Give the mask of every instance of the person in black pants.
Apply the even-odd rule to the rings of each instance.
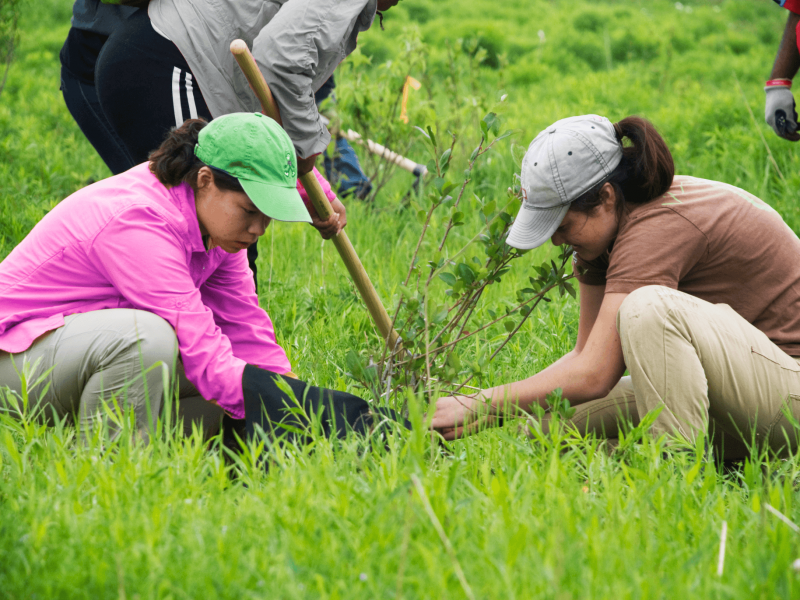
[[[135,165],[146,161],[150,152],[159,147],[170,130],[183,124],[187,118],[201,118],[210,122],[212,116],[184,57],[172,42],[155,31],[145,9],[130,16],[124,26],[118,29],[105,46],[98,60],[96,74],[99,100],[107,119],[116,132],[123,139]]]
[[[72,26],[60,53],[61,69],[61,89],[66,105],[82,132],[98,153],[113,174],[118,174],[135,165],[125,145],[106,118],[98,99],[95,84],[95,67],[97,59],[110,34],[124,19],[139,9],[105,4],[97,0],[77,0],[73,7]]]

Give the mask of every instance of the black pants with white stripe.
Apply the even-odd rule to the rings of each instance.
[[[153,29],[146,10],[135,12],[118,27],[107,40],[98,59],[95,72],[95,82],[100,103],[106,117],[126,145],[135,165],[146,161],[149,153],[158,148],[172,127],[180,126],[186,119],[199,117],[211,121],[211,115],[186,61],[174,43],[160,35]]]
[[[127,19],[109,36],[98,58],[95,73],[97,94],[104,114],[125,145],[133,161],[126,169],[146,161],[150,153],[161,145],[170,129],[180,125],[188,118],[203,118],[210,121],[212,117],[187,63],[175,44],[155,31],[145,10],[138,10]],[[257,252],[256,243],[248,249],[248,258],[255,277]]]

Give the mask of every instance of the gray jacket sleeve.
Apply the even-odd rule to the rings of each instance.
[[[314,100],[315,85],[321,85],[333,72],[338,64],[355,48],[355,38],[364,19],[359,17],[367,4],[375,0],[288,0],[253,40],[253,54],[279,106],[284,128],[292,139],[298,155],[303,158],[323,152],[332,138],[322,122]]]

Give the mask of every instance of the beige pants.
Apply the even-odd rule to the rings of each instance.
[[[746,443],[753,439],[778,453],[797,448],[798,434],[785,410],[800,421],[800,360],[789,356],[726,304],[713,304],[681,292],[661,286],[647,286],[634,291],[623,302],[617,316],[617,328],[630,377],[623,377],[607,397],[578,405],[572,421],[580,430],[611,438],[617,438],[620,418],[638,425],[639,417],[660,406],[664,406],[650,431],[655,435],[678,434],[692,441],[701,432],[710,433],[715,446],[722,447],[726,458],[738,458],[747,455]]]
[[[124,413],[132,410],[139,435],[147,440],[163,407],[165,394],[165,381],[177,381],[179,400],[174,414],[183,420],[185,433],[191,433],[193,422],[201,427],[206,435],[211,435],[218,428],[223,413],[217,406],[204,400],[184,375],[182,366],[177,358],[177,341],[174,329],[164,320],[151,312],[129,309],[108,309],[65,317],[65,326],[39,337],[26,352],[12,355],[0,351],[0,403],[9,391],[19,396],[22,390],[20,374],[24,365],[36,366],[35,374],[28,380],[32,383],[46,372],[45,380],[30,393],[30,408],[41,411],[46,419],[74,417],[79,424],[82,440],[90,437],[101,422],[106,426],[113,440],[121,431],[120,415],[114,413],[114,401]]]

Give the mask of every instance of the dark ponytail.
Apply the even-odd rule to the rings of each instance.
[[[672,184],[675,172],[673,158],[664,140],[651,123],[642,117],[630,116],[614,124],[617,139],[623,144],[623,156],[619,164],[609,177],[577,198],[571,203],[570,210],[586,213],[592,212],[601,202],[600,191],[604,184],[608,182],[614,186],[618,199],[617,207],[620,214],[626,204],[638,205],[646,203],[666,193]]]
[[[150,170],[159,180],[164,185],[175,186],[185,182],[196,191],[198,171],[207,164],[195,157],[194,150],[200,132],[208,123],[202,119],[188,119],[179,127],[170,131],[161,146],[148,156]],[[224,171],[211,167],[216,187],[225,190],[244,192],[238,180]]]

